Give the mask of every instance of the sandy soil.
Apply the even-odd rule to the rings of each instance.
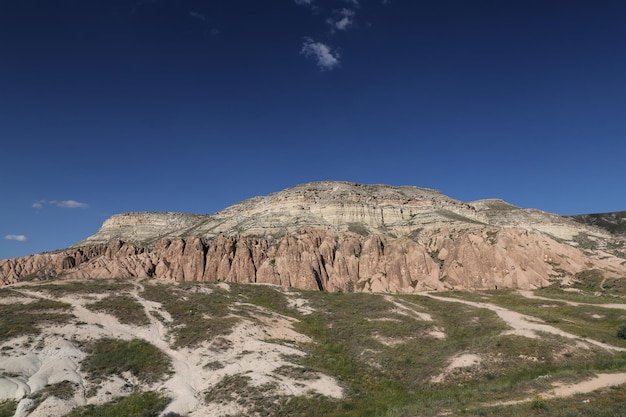
[[[132,326],[120,323],[116,318],[104,313],[91,311],[84,305],[95,300],[93,296],[81,296],[64,297],[58,300],[72,305],[78,323],[46,327],[39,337],[19,337],[1,344],[0,365],[0,399],[17,399],[19,403],[15,417],[60,417],[74,407],[89,404],[100,404],[130,393],[140,383],[129,374],[112,377],[99,387],[95,395],[87,397],[86,392],[94,386],[80,369],[80,363],[86,355],[80,348],[79,341],[103,337],[126,339],[141,338],[161,349],[172,361],[173,373],[165,380],[143,389],[165,390],[173,398],[164,413],[173,412],[192,417],[246,413],[245,409],[235,402],[205,403],[204,393],[230,375],[244,374],[250,378],[250,385],[261,386],[272,383],[276,394],[293,395],[306,395],[311,392],[335,398],[343,397],[343,389],[333,378],[319,373],[307,381],[297,380],[275,373],[276,369],[284,365],[295,366],[287,361],[284,357],[305,355],[298,348],[298,343],[309,342],[308,338],[293,329],[293,319],[250,304],[244,307],[258,309],[257,320],[243,318],[226,338],[230,343],[228,348],[218,351],[210,350],[210,342],[193,349],[172,349],[167,331],[172,319],[160,304],[141,298],[141,286],[137,285],[131,294],[144,308],[151,322],[145,326]],[[552,333],[574,340],[581,346],[593,345],[612,351],[626,350],[590,339],[584,339],[541,322],[536,318],[514,312],[487,302],[473,302],[425,294],[440,301],[461,303],[493,311],[512,328],[508,332],[536,338],[538,332]],[[568,396],[626,383],[626,373],[613,374],[600,374],[586,381],[570,385],[555,385],[541,397],[545,398]],[[67,401],[49,397],[33,411],[34,402],[26,397],[41,390],[46,386],[63,381],[70,381],[76,385],[75,396]],[[472,353],[465,353],[451,358],[447,367],[433,379],[433,383],[442,382],[454,369],[475,367],[480,364],[482,358]],[[425,321],[432,321],[432,317],[409,303],[388,297],[395,313]],[[39,298],[50,298],[45,293],[22,287],[16,289],[22,294],[11,299],[18,302],[31,302]],[[290,294],[292,305],[304,314],[313,312],[305,300]],[[406,341],[380,337],[379,342],[392,345]],[[432,336],[445,338],[445,329],[435,328]],[[626,309],[623,304],[603,305],[597,307]],[[525,296],[536,298],[532,293],[521,293]],[[156,319],[152,312],[157,312],[162,321]]]
[[[470,368],[480,364],[482,360],[479,355],[468,353],[467,353],[452,357],[449,364],[440,375],[434,376],[431,380],[432,383],[439,383],[443,382],[448,375],[456,369],[463,368]]]
[[[555,383],[553,388],[540,395],[540,398],[545,399],[569,397],[578,394],[583,394],[592,392],[601,389],[626,384],[626,373],[601,373],[587,380],[573,384],[567,384]],[[487,404],[491,406],[513,405],[536,400],[537,395],[520,400],[493,403]]]
[[[413,308],[406,305],[394,299],[393,297],[386,295],[384,299],[394,305],[396,309],[392,311],[398,314],[407,316],[415,318],[419,320],[426,321],[433,321],[432,317],[430,314],[418,311]]]
[[[246,413],[237,403],[204,403],[204,393],[227,376],[245,373],[256,387],[272,382],[278,394],[293,395],[307,395],[311,392],[336,398],[343,397],[343,390],[335,380],[323,374],[305,381],[274,374],[275,370],[284,365],[294,366],[284,358],[290,355],[303,356],[303,352],[297,349],[296,343],[309,341],[307,337],[292,330],[293,320],[269,311],[259,311],[258,321],[243,319],[226,338],[231,342],[230,348],[217,352],[210,349],[209,343],[194,349],[174,349],[170,346],[166,328],[172,318],[157,303],[146,300],[139,296],[141,287],[137,286],[131,295],[142,304],[150,320],[148,326],[133,326],[120,323],[115,317],[104,313],[91,311],[84,306],[94,298],[64,297],[58,300],[71,305],[79,324],[48,327],[36,340],[29,342],[23,337],[7,342],[1,346],[10,346],[11,356],[0,356],[0,370],[5,376],[0,378],[0,399],[15,399],[20,401],[15,417],[60,417],[76,406],[105,403],[118,396],[128,395],[138,383],[130,374],[112,378],[100,387],[96,395],[87,398],[85,394],[91,384],[80,370],[80,361],[86,356],[73,341],[105,337],[125,339],[140,338],[152,343],[171,358],[173,374],[166,380],[144,389],[166,390],[172,399],[164,413],[173,412],[192,417]],[[24,397],[42,389],[47,385],[62,381],[73,381],[77,387],[75,396],[70,400],[61,400],[50,397],[32,411],[33,401]],[[46,294],[26,289],[23,294],[29,299],[49,298]],[[150,311],[157,311],[165,322],[158,321]],[[33,349],[31,345],[40,345],[41,349]],[[209,362],[215,366],[206,367]]]

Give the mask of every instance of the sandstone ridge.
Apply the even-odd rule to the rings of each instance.
[[[181,281],[215,281],[267,283],[306,289],[333,291],[404,292],[453,289],[533,288],[549,285],[552,281],[571,282],[581,272],[594,270],[606,277],[626,277],[625,244],[606,230],[568,218],[538,210],[519,208],[496,198],[465,203],[448,197],[435,190],[408,186],[368,185],[331,181],[304,184],[265,196],[252,198],[210,215],[175,213],[123,213],[107,219],[97,233],[66,250],[0,261],[0,278],[4,284],[51,277],[82,278],[139,277]]]

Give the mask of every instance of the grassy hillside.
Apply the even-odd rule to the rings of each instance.
[[[184,381],[196,395],[185,402],[208,415],[401,417],[454,415],[467,416],[626,416],[626,389],[602,386],[587,393],[552,395],[557,386],[581,386],[596,375],[626,375],[626,340],[617,334],[626,320],[626,286],[615,285],[606,290],[581,282],[575,289],[550,288],[524,294],[513,291],[474,293],[454,292],[429,295],[391,295],[309,292],[279,287],[255,285],[105,281],[34,283],[0,290],[0,308],[17,326],[5,325],[0,333],[0,392],[12,380],[33,384],[45,369],[49,371],[62,352],[71,352],[77,365],[74,373],[58,373],[20,398],[31,403],[31,409],[72,404],[71,416],[119,415],[186,415],[181,398],[185,398]],[[22,368],[10,364],[30,353],[39,354],[40,364]],[[528,330],[517,329],[503,317],[521,313],[527,318]],[[0,415],[12,415],[18,401],[0,399]],[[55,357],[47,346],[54,339],[60,344]],[[533,331],[533,323],[549,327]]]

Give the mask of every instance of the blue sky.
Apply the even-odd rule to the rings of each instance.
[[[626,210],[624,159],[626,155],[626,2],[617,0],[123,0],[8,0],[0,2],[0,136],[1,142],[0,259],[64,248],[96,232],[106,217],[126,211],[170,211],[212,213],[241,200],[310,181],[335,180],[429,187],[462,201],[495,197],[526,207],[567,214]]]

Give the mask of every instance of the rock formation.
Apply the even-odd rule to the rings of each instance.
[[[138,277],[183,281],[215,281],[268,283],[314,290],[339,291],[395,292],[454,289],[537,288],[556,280],[571,281],[582,271],[594,269],[609,277],[626,277],[625,244],[606,230],[568,218],[532,209],[521,209],[500,200],[486,200],[464,203],[445,196],[438,191],[408,186],[365,185],[341,182],[320,182],[301,185],[262,197],[255,197],[211,215],[196,215],[177,213],[128,213],[116,215],[107,220],[96,234],[65,250],[0,261],[0,279],[4,285],[25,280],[57,277],[78,278]]]

